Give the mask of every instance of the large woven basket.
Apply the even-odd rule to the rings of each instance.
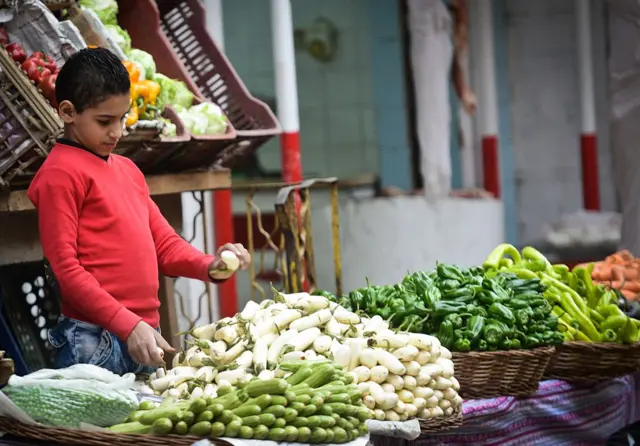
[[[530,396],[536,393],[540,381],[555,350],[555,347],[542,347],[529,350],[509,350],[511,351],[453,353],[455,376],[460,384],[460,395],[466,399],[490,398],[501,396]]]
[[[555,353],[549,362],[545,373],[545,377],[580,383],[600,382],[609,379],[634,373],[640,372],[640,342],[628,345],[613,343],[568,342],[556,347]]]
[[[427,419],[419,419],[422,435],[442,432],[460,427],[463,423],[463,414],[462,407],[458,407],[452,416],[446,417],[439,417]]]
[[[24,424],[8,418],[0,417],[0,432],[9,435],[22,439],[38,440],[51,444],[98,446],[110,446],[114,445],[123,446],[190,446],[202,438],[191,436],[184,436],[170,435],[166,436],[113,434],[102,432],[91,432],[73,429]],[[208,438],[213,445],[230,446],[228,442],[219,439]]]

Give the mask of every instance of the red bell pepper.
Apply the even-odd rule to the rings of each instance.
[[[56,110],[58,105],[56,98],[55,91],[55,86],[58,74],[51,74],[42,80],[37,86],[42,90],[43,94],[49,101]]]
[[[54,60],[51,56],[47,55],[42,52],[34,52],[29,58],[35,60],[39,65],[44,67],[52,72],[56,72],[57,68],[56,64]]]
[[[26,53],[19,43],[13,43],[6,46],[6,49],[14,60],[19,63],[23,63],[27,58]]]
[[[37,85],[47,76],[51,75],[51,71],[39,65],[36,61],[32,59],[27,59],[22,65],[23,70],[25,71],[29,79],[33,81]]]
[[[4,28],[0,28],[0,44],[4,45],[9,44],[9,38],[7,33],[5,29]]]

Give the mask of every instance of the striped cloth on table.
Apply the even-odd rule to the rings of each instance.
[[[544,381],[535,396],[522,399],[503,397],[492,399],[464,401],[464,423],[462,427],[452,431],[424,436],[411,443],[412,446],[466,445],[559,446],[603,445],[610,436],[627,425],[640,420],[638,377],[625,376],[592,387],[581,388],[562,381]],[[399,445],[399,440],[379,437],[376,446]]]

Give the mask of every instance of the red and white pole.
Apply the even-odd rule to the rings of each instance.
[[[493,194],[496,198],[500,198],[500,174],[497,101],[494,47],[493,20],[492,0],[480,0],[477,5],[478,11],[478,32],[479,38],[478,42],[480,87],[479,92],[478,116],[480,120],[483,174],[484,189]]]
[[[282,174],[284,182],[293,183],[302,181],[302,174],[299,131],[299,116],[296,71],[291,4],[290,0],[271,0],[271,18],[273,51],[276,87],[276,101],[279,120],[283,130],[281,137]]]
[[[583,193],[583,203],[586,210],[600,210],[597,140],[596,125],[596,113],[593,69],[590,8],[591,2],[584,0],[575,0],[577,27],[578,59],[578,65],[580,89],[581,111],[581,127],[580,144],[582,171]]]
[[[207,196],[207,201],[211,200],[212,218],[207,221],[213,222],[214,240],[214,247],[220,246],[226,243],[231,243],[235,242],[234,233],[232,192],[230,189],[213,191],[211,197]],[[206,19],[207,27],[214,41],[220,50],[224,53],[224,38],[222,0],[207,0],[205,4]],[[237,282],[235,275],[217,286],[217,293],[220,318],[232,317],[238,310]]]

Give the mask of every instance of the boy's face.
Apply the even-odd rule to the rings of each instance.
[[[59,113],[66,125],[66,130],[70,137],[94,152],[103,156],[108,156],[116,146],[123,133],[124,122],[130,106],[130,98],[129,94],[112,96],[91,108],[86,109],[82,113],[78,113],[72,103],[64,100],[59,107]]]

